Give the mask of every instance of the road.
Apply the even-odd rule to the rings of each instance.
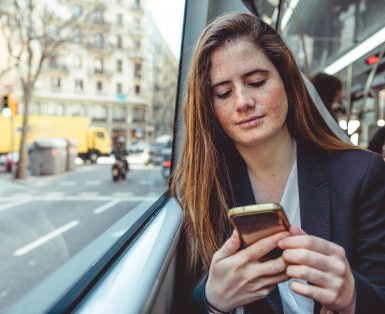
[[[65,262],[85,247],[99,235],[143,201],[156,200],[166,189],[166,183],[162,177],[160,169],[152,167],[134,165],[126,180],[115,183],[111,178],[111,166],[108,159],[105,164],[77,166],[75,171],[58,175],[42,177],[30,177],[21,181],[13,181],[8,174],[0,173],[0,311],[16,301]]]

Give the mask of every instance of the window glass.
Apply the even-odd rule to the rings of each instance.
[[[0,73],[4,72],[9,57],[14,67],[5,75],[0,77],[0,99],[7,95],[16,105],[16,110],[9,118],[0,114],[0,312],[20,303],[26,295],[32,293],[53,274],[60,274],[61,269],[75,259],[80,259],[75,272],[67,272],[62,275],[67,285],[72,285],[83,275],[110,249],[135,221],[138,209],[145,211],[167,190],[167,178],[162,170],[164,147],[169,149],[172,138],[173,114],[159,116],[158,112],[174,112],[176,97],[182,24],[184,9],[183,4],[172,20],[179,23],[161,27],[161,18],[167,17],[167,1],[162,2],[161,9],[154,10],[154,3],[159,6],[160,1],[117,1],[107,2],[79,0],[75,1],[37,1],[32,15],[24,8],[18,12],[6,1],[0,1]],[[156,162],[148,154],[138,153],[122,156],[129,162],[130,170],[125,176],[113,177],[112,169],[121,136],[126,150],[139,144],[146,146],[156,145]],[[20,155],[21,135],[24,114],[28,116],[28,133],[25,143],[25,155]],[[31,40],[17,36],[19,30],[14,28],[21,27],[23,36],[44,37],[41,41]],[[73,146],[62,146],[51,139],[70,139]],[[42,139],[55,148],[53,155],[48,148],[36,146]],[[122,218],[126,221],[117,229],[112,229]],[[85,250],[94,258],[82,258]],[[32,66],[29,62],[29,51],[33,51]],[[157,54],[156,49],[161,44],[163,54]],[[22,85],[31,88],[25,96]],[[22,58],[18,61],[12,57],[21,54]],[[62,283],[56,282],[55,293]],[[28,2],[19,1],[22,7]],[[42,67],[38,67],[42,55]],[[64,289],[55,295],[63,295]],[[168,27],[172,34],[165,33]],[[41,297],[51,298],[50,294]]]

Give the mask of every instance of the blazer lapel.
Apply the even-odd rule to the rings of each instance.
[[[330,204],[329,187],[324,176],[318,159],[314,152],[311,148],[304,144],[297,146],[297,161],[298,177],[299,195],[300,207],[301,225],[304,230],[309,234],[321,237],[327,240],[330,240]]]
[[[301,226],[306,233],[326,239],[326,240],[330,240],[330,202],[329,187],[324,176],[320,165],[319,160],[312,149],[306,145],[302,144],[303,145],[297,145],[297,158],[298,180],[301,222]],[[320,313],[321,307],[320,303],[315,302],[314,307],[314,313]]]

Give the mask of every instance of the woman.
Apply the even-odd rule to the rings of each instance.
[[[179,313],[225,313],[244,310],[248,313],[305,313],[336,311],[343,313],[369,313],[372,307],[377,312],[385,311],[385,165],[380,157],[340,141],[329,129],[318,113],[306,89],[293,57],[279,35],[270,27],[254,16],[241,13],[231,13],[218,18],[207,27],[200,37],[193,59],[184,111],[186,126],[185,140],[180,161],[172,178],[172,193],[178,196],[184,211],[184,236],[188,269],[193,279],[186,291],[188,301],[175,311]],[[227,210],[232,207],[267,202],[281,202],[293,227],[287,232],[282,232],[263,239],[241,250],[238,232],[232,232],[227,219]],[[260,263],[259,258],[277,247],[283,250],[282,257]],[[177,288],[177,298],[184,297],[182,289]]]

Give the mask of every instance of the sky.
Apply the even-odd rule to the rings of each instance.
[[[182,30],[183,22],[184,8],[185,0],[149,0],[148,2],[151,13],[162,35],[168,43],[175,56],[179,57],[180,49],[181,34]]]

